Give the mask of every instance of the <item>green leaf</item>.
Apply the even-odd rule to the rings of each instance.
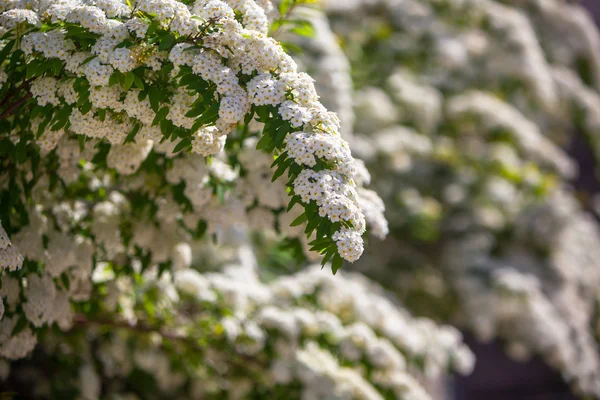
[[[330,248],[333,242],[331,239],[327,238],[324,239],[316,240],[308,244],[311,246],[310,250],[313,251],[321,252],[326,249]]]
[[[62,70],[63,66],[63,65],[60,59],[53,59],[52,62],[52,69],[54,73],[54,75],[59,75]]]
[[[125,91],[128,91],[132,86],[134,82],[135,78],[135,75],[131,70],[124,75],[123,83],[123,87]]]
[[[11,333],[11,336],[15,336],[21,332],[27,327],[28,323],[26,317],[23,315],[21,315],[18,320]]]
[[[289,204],[288,205],[286,212],[288,212],[293,208],[295,204],[300,203],[301,198],[298,196],[292,196],[292,197]]]
[[[192,73],[188,73],[190,74],[183,75],[180,79],[180,83],[179,81],[180,86],[187,86],[192,85],[197,79],[201,79],[198,76]]]
[[[285,122],[277,128],[277,129],[273,143],[274,148],[281,148],[288,132],[290,132],[291,128],[290,124],[286,122]]]
[[[244,120],[244,125],[248,125],[250,123],[254,116],[254,112],[252,109],[246,116]]]
[[[39,65],[37,61],[38,60],[34,60],[27,64],[26,71],[26,79],[30,79],[37,75],[37,69]]]
[[[166,106],[162,108],[157,112],[155,117],[152,123],[152,126],[156,126],[157,125],[164,120],[169,112],[169,107]]]
[[[21,64],[23,61],[24,56],[24,52],[21,50],[15,50],[16,51],[13,51],[11,57],[10,55],[10,59],[9,63],[14,66],[18,63]]]
[[[76,106],[77,108],[81,108],[89,99],[89,93],[85,93],[87,94],[81,95],[79,96],[77,102],[76,101]]]
[[[197,241],[198,240],[203,237],[208,227],[207,223],[203,220],[199,220],[197,226],[196,230],[194,233],[194,237]]]
[[[86,114],[91,110],[92,106],[91,102],[90,101],[86,101],[81,107],[80,109],[81,113],[85,115]]]
[[[159,29],[160,25],[161,24],[157,21],[156,20],[152,21],[148,28],[147,33],[147,35],[152,35]]]
[[[98,56],[95,55],[93,55],[89,57],[84,60],[80,65],[81,66],[85,65],[87,64],[95,58]]]
[[[196,122],[202,124],[199,126],[212,123],[216,121],[218,117],[219,105],[218,103],[214,103],[208,108]]]
[[[155,112],[158,112],[160,103],[164,97],[163,93],[158,87],[154,86],[151,86],[148,93],[150,103],[152,108]]]
[[[266,149],[271,143],[271,138],[267,135],[263,135],[259,141],[257,142],[256,149],[259,150]]]
[[[45,117],[41,124],[39,125],[38,130],[36,134],[36,138],[39,138],[45,131],[52,119],[52,115],[48,113]]]
[[[164,138],[165,139],[169,139],[173,134],[173,133],[174,126],[170,120],[165,119],[160,122],[160,124],[161,132]]]
[[[256,108],[256,114],[259,116],[258,121],[261,122],[265,123],[269,121],[270,111],[268,107],[266,106],[260,106]]]
[[[41,61],[36,71],[36,75],[39,76],[43,75],[44,73],[49,72],[51,71],[53,67],[53,63],[50,61],[45,61],[47,62]]]
[[[69,120],[69,117],[72,111],[72,107],[70,106],[65,106],[56,113],[54,119],[54,124],[51,129],[53,131],[57,131],[65,127]]]
[[[105,162],[107,156],[109,151],[110,151],[111,145],[107,143],[100,141],[96,146],[98,147],[98,151],[93,157],[91,161],[92,163],[96,164],[100,164],[104,162]]]
[[[186,139],[182,139],[175,147],[173,151],[173,153],[176,153],[187,148],[191,145],[191,138],[184,138]]]
[[[316,233],[317,240],[320,240],[326,236],[330,223],[328,220],[325,220],[318,226],[317,231],[317,235]]]
[[[84,78],[76,78],[73,84],[74,89],[78,94],[81,100],[81,97],[85,97],[87,99],[89,96],[89,82]]]
[[[194,104],[190,110],[184,115],[189,118],[194,118],[199,116],[203,114],[206,110],[206,108],[203,103],[197,103],[199,104]]]
[[[168,50],[175,44],[176,40],[175,36],[171,35],[173,34],[168,33],[161,37],[159,46],[159,50],[163,51],[164,50]]]
[[[344,259],[343,261],[343,259],[340,255],[336,253],[333,258],[332,263],[332,271],[334,275],[336,274],[338,270],[342,267]]]
[[[190,89],[195,91],[199,93],[205,92],[208,88],[208,83],[196,75],[191,73],[183,76],[180,80],[180,86],[186,86]]]
[[[67,37],[79,40],[86,38],[89,39],[97,39],[100,35],[91,32],[81,26],[73,25],[66,26],[67,33]]]
[[[129,48],[133,46],[135,44],[131,41],[132,40],[126,39],[124,40],[118,44],[115,48]]]
[[[307,215],[304,213],[303,213],[295,219],[294,220],[290,225],[290,227],[293,227],[298,226],[307,221]]]
[[[333,240],[329,238],[323,238],[319,239],[316,239],[308,243],[310,246],[314,246],[324,244],[329,244],[333,243]]]
[[[271,181],[274,182],[284,173],[292,162],[294,162],[294,159],[290,158],[281,163],[276,171],[273,176]]]
[[[321,263],[322,267],[323,266],[331,259],[331,257],[337,253],[337,248],[334,244],[334,246],[329,248],[325,254],[325,255]]]
[[[301,36],[306,37],[314,37],[315,35],[315,31],[313,26],[312,23],[306,20],[292,20],[294,21],[290,21],[296,26],[290,30],[292,32]]]
[[[15,43],[15,40],[10,40],[12,41],[7,42],[0,52],[0,65],[5,60],[12,49]]]
[[[277,156],[276,155],[272,165],[271,163],[271,168],[272,168],[280,164],[288,159],[288,153],[286,152],[284,152]]]
[[[120,71],[116,71],[112,73],[109,79],[109,86],[112,86],[120,82],[122,77],[122,73]]]
[[[80,151],[83,151],[85,144],[86,137],[83,135],[77,135],[77,137],[79,145]]]
[[[140,124],[138,123],[136,123],[133,128],[131,132],[129,133],[124,142],[125,143],[129,143],[134,141],[135,137],[139,131],[140,129]]]
[[[225,188],[223,185],[219,184],[218,186],[217,184],[216,191],[217,199],[219,200],[220,204],[225,204]]]
[[[68,276],[66,273],[62,273],[64,274],[61,274],[61,281],[66,289],[67,289],[67,292],[70,288],[70,281]]]
[[[27,141],[25,138],[21,138],[21,140],[17,143],[16,148],[16,159],[17,163],[24,163],[27,157],[26,147]]]
[[[32,171],[36,172],[38,168],[41,160],[40,155],[38,152],[34,152],[30,157],[31,167]]]
[[[143,82],[141,78],[134,74],[134,85],[138,88],[142,90],[144,90],[145,87]]]
[[[320,221],[320,218],[313,216],[315,215],[307,214],[310,215],[308,224],[307,225],[305,231],[307,238],[309,238],[314,230],[316,229]]]
[[[284,16],[287,12],[294,2],[294,0],[282,0],[278,8],[280,16]]]
[[[317,205],[316,202],[312,201],[305,206],[305,210],[307,214],[308,215],[312,216],[316,214]]]
[[[290,42],[285,41],[280,43],[285,52],[288,53],[292,55],[299,54],[303,54],[304,50],[299,46],[295,44]]]

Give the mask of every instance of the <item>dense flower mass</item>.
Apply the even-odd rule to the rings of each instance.
[[[357,248],[353,253],[327,253],[338,269],[342,257],[353,262],[362,254],[362,235],[365,230],[364,219],[354,192],[356,167],[347,144],[339,135],[339,119],[320,104],[310,76],[296,72],[296,64],[268,34],[266,11],[251,0],[238,2],[200,1],[189,4],[177,1],[139,1],[127,3],[116,0],[106,2],[68,1],[62,2],[36,1],[10,2],[3,6],[0,18],[0,27],[5,33],[3,44],[5,73],[24,73],[25,82],[34,101],[29,103],[32,113],[27,126],[12,126],[13,131],[31,131],[45,154],[55,149],[60,153],[61,137],[76,134],[80,143],[93,144],[107,140],[112,146],[105,158],[107,165],[123,175],[134,174],[153,151],[172,157],[187,150],[205,157],[217,155],[225,148],[227,136],[235,132],[238,124],[255,116],[265,125],[259,147],[269,152],[280,151],[292,157],[279,157],[279,175],[289,170],[294,189],[301,186],[294,177],[303,171],[319,170],[321,174],[335,173],[343,187],[324,194],[321,203],[331,196],[341,199],[338,203],[345,215],[342,219],[321,212],[321,217],[327,217],[332,228],[317,234],[317,239],[331,236],[343,226],[355,233],[353,241],[345,244]],[[303,142],[286,139],[287,132],[302,131]],[[303,158],[299,153],[298,145],[311,149]],[[2,87],[7,93],[16,85],[7,81]],[[310,200],[303,196],[300,203],[308,207]],[[97,153],[91,151],[86,161],[91,161]],[[336,246],[319,249],[324,253]]]
[[[392,237],[380,245],[375,242],[356,267],[400,294],[411,311],[461,323],[483,340],[501,338],[511,356],[521,360],[540,353],[548,363],[560,371],[576,392],[598,397],[600,393],[598,341],[598,269],[597,243],[600,237],[597,221],[589,213],[594,208],[589,183],[593,170],[578,170],[577,161],[564,149],[575,146],[577,158],[586,158],[587,151],[573,133],[580,132],[597,160],[600,99],[600,37],[592,19],[579,5],[560,0],[494,1],[432,0],[328,1],[326,13],[315,17],[322,37],[296,41],[307,51],[300,61],[304,71],[321,71],[324,60],[335,66],[314,77],[324,104],[341,116],[352,150],[364,160],[372,174],[375,189],[384,199]],[[348,115],[348,87],[331,83],[353,81],[353,115]],[[583,192],[577,192],[569,183],[584,183]],[[338,40],[325,40],[330,32],[338,35]]]
[[[0,387],[25,391],[34,398],[133,400],[139,398],[244,399],[438,399],[432,386],[447,373],[469,373],[475,360],[456,329],[430,320],[451,322],[485,340],[500,339],[510,356],[521,361],[539,354],[581,395],[600,397],[600,308],[599,203],[577,177],[587,174],[566,147],[581,147],[600,157],[600,34],[582,7],[566,0],[328,0],[319,11],[307,0],[193,0],[0,0]],[[308,261],[330,265],[335,274],[345,260],[370,278],[346,270],[335,276],[315,265],[299,271]],[[366,232],[384,241],[365,244]]]
[[[103,396],[132,396],[136,393],[143,398],[156,394],[186,398],[263,398],[318,399],[331,397],[349,399],[431,399],[423,385],[451,370],[466,374],[473,368],[473,356],[461,342],[460,333],[450,326],[439,326],[427,319],[413,318],[388,299],[380,287],[357,275],[344,273],[334,277],[313,266],[302,272],[266,283],[262,281],[248,248],[241,247],[239,261],[229,261],[222,272],[205,274],[189,268],[159,276],[157,269],[144,271],[142,281],[127,275],[111,281],[110,276],[118,272],[108,264],[93,274],[94,283],[104,294],[103,310],[94,317],[78,318],[65,343],[57,346],[61,337],[48,335],[42,344],[49,355],[60,358],[71,354],[71,363],[65,367],[61,388],[74,388],[87,398],[98,398],[100,394],[100,376],[104,382]],[[57,393],[59,382],[36,372],[28,373],[15,364],[3,376],[25,384],[35,384],[37,397]],[[154,309],[152,325],[144,321],[146,309],[151,303]],[[116,318],[110,321],[102,318],[102,313],[111,311]],[[138,389],[135,377],[140,374],[147,377]],[[33,353],[34,361],[42,354]],[[85,329],[87,337],[80,335]]]
[[[311,76],[297,71],[295,62],[268,33],[269,2],[242,1],[106,0],[20,0],[0,2],[0,357],[14,361],[29,356],[51,331],[73,332],[81,318],[91,317],[107,301],[115,312],[138,300],[114,292],[135,274],[143,281],[147,271],[174,276],[197,262],[197,247],[207,238],[230,245],[247,229],[279,241],[283,235],[299,256],[331,263],[335,274],[345,260],[353,262],[361,256],[367,222],[379,238],[388,232],[382,206],[365,213],[360,209],[382,201],[362,186],[368,173],[351,156],[348,144],[340,137],[338,116],[321,106]],[[318,197],[304,197],[302,183],[305,175],[325,177]],[[293,154],[288,145],[300,134],[313,159],[307,164]],[[94,374],[89,368],[82,368],[82,377]]]

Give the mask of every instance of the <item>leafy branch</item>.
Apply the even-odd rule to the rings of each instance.
[[[292,19],[293,12],[300,6],[314,4],[315,0],[283,0],[279,5],[278,11],[280,16],[273,21],[271,28],[270,36],[275,37],[280,33],[281,28],[287,25],[293,25],[290,29],[291,32],[305,37],[313,37],[315,34],[312,24],[308,21],[300,19]]]
[[[124,329],[133,332],[144,334],[157,334],[163,339],[172,342],[181,344],[191,351],[204,353],[205,349],[197,338],[176,333],[160,327],[147,324],[141,322],[133,323],[128,321],[99,317],[94,319],[90,319],[83,314],[76,314],[74,318],[75,327],[83,329],[92,326],[103,328],[118,329]],[[256,359],[242,354],[236,353],[236,357],[229,357],[227,361],[240,368],[246,369],[250,366],[260,370],[263,368]]]

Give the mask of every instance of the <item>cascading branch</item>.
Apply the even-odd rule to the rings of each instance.
[[[3,157],[22,163],[31,159],[34,176],[40,159],[34,152],[38,145],[44,158],[62,140],[75,136],[83,149],[90,140],[94,145],[85,160],[114,169],[123,175],[134,174],[157,146],[168,147],[168,153],[193,153],[210,158],[224,149],[227,137],[235,131],[238,124],[255,120],[265,124],[257,148],[276,155],[274,179],[288,172],[289,180],[290,208],[298,202],[306,210],[294,223],[307,222],[306,234],[317,233],[312,248],[324,254],[324,262],[331,261],[335,273],[344,260],[355,261],[362,254],[365,219],[360,209],[353,177],[357,169],[346,144],[339,135],[339,119],[320,104],[311,77],[296,71],[295,63],[267,33],[268,23],[265,11],[253,1],[146,1],[124,2],[114,1],[20,1],[3,3],[0,24],[4,33],[2,37],[0,89]],[[0,217],[11,232],[12,227],[5,212]]]
[[[12,1],[0,3],[0,280],[0,357],[13,360],[27,356],[50,326],[69,332],[78,316],[91,316],[101,307],[97,295],[103,291],[91,278],[103,264],[115,271],[114,280],[156,267],[160,273],[187,269],[194,261],[195,248],[206,233],[219,240],[235,240],[238,230],[276,231],[296,240],[306,253],[322,254],[336,272],[344,260],[355,261],[362,254],[365,219],[359,205],[378,200],[373,193],[357,186],[369,179],[363,164],[354,161],[338,132],[340,121],[320,104],[310,76],[296,72],[296,64],[267,33],[269,3],[260,6],[252,0],[236,2],[114,1]],[[368,216],[378,233],[387,232],[382,206]],[[307,148],[299,148],[298,137]],[[288,180],[277,179],[287,172]]]

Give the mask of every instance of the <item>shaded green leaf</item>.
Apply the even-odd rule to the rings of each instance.
[[[163,51],[164,50],[168,50],[175,44],[176,40],[176,39],[172,34],[168,33],[161,37],[159,46],[159,50]]]
[[[0,52],[0,65],[5,60],[12,49],[15,43],[15,40],[10,40],[12,41],[7,42]]]
[[[295,219],[294,220],[290,225],[290,227],[293,227],[298,226],[307,221],[307,215],[304,213],[303,213]]]
[[[109,86],[112,86],[120,82],[122,77],[122,73],[119,71],[114,71],[109,78]]]
[[[294,160],[290,158],[281,163],[275,172],[273,176],[271,181],[274,182],[286,171],[289,166]]]
[[[336,274],[338,270],[342,267],[344,259],[343,261],[343,259],[340,255],[336,253],[333,257],[332,264],[332,271],[334,275]]]
[[[27,327],[28,323],[26,317],[23,315],[21,315],[18,320],[11,333],[11,336],[15,336],[21,332]]]
[[[187,148],[191,146],[191,138],[184,138],[186,139],[182,139],[175,147],[173,151],[173,153],[176,153]]]
[[[151,86],[148,93],[150,103],[152,108],[155,112],[158,112],[160,103],[163,99],[164,97],[164,93],[158,87],[154,86]]]
[[[122,82],[124,90],[127,91],[132,87],[135,79],[135,74],[131,71],[130,71],[125,74]]]
[[[155,126],[162,122],[166,117],[169,112],[169,107],[166,106],[162,108],[157,112],[155,117],[152,123],[152,126]]]
[[[267,135],[263,135],[259,141],[257,142],[256,147],[257,150],[262,150],[267,148],[271,143],[271,138]]]

